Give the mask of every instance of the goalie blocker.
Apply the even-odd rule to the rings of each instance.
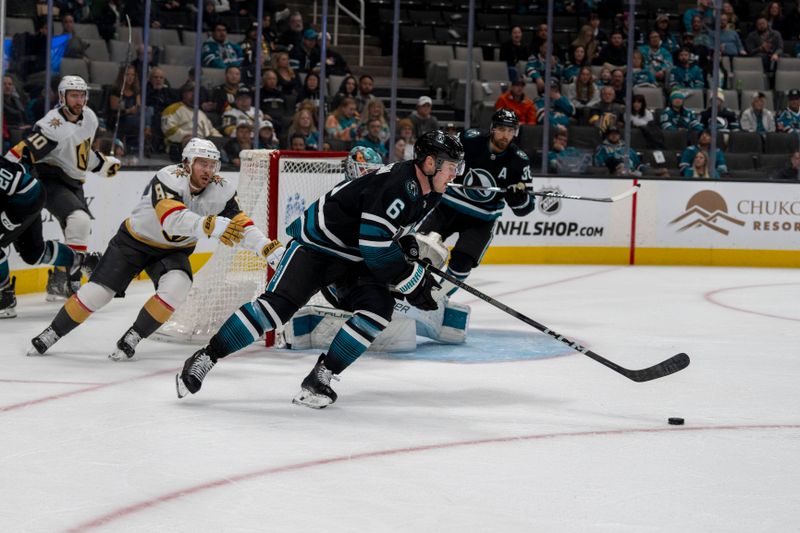
[[[402,352],[413,351],[417,345],[417,335],[448,344],[460,344],[465,342],[470,312],[469,306],[448,300],[447,293],[454,287],[448,282],[443,282],[440,288],[431,293],[439,305],[435,311],[421,311],[401,299],[396,300],[391,321],[385,330],[378,335],[369,349],[380,352]],[[319,305],[310,305],[302,307],[287,324],[283,333],[286,346],[292,349],[324,349],[328,347],[343,324],[354,315],[339,296],[350,291],[345,285],[323,289],[323,295],[333,308]],[[434,233],[403,237],[400,242],[408,256],[428,261],[438,268],[443,267],[447,260],[449,253],[440,236]],[[357,279],[350,282],[357,283]]]

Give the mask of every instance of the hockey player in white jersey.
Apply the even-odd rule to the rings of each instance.
[[[192,283],[192,272],[189,258],[199,239],[216,238],[224,245],[231,246],[241,243],[243,247],[260,255],[271,265],[277,265],[284,251],[280,242],[269,240],[240,209],[236,196],[236,184],[219,177],[220,154],[212,142],[194,137],[183,149],[181,164],[167,166],[158,171],[144,192],[140,202],[112,239],[89,281],[70,297],[48,327],[33,339],[29,355],[43,354],[58,340],[86,320],[91,314],[110,302],[115,295],[121,297],[134,277],[144,270],[155,284],[156,292],[144,305],[133,324],[117,342],[116,349],[109,356],[112,360],[121,361],[133,357],[137,344],[157,330],[186,298]]]
[[[59,222],[63,230],[66,244],[75,251],[86,252],[90,230],[90,215],[83,189],[86,173],[91,171],[112,178],[120,168],[120,159],[91,150],[98,124],[97,116],[87,105],[89,87],[80,76],[63,76],[58,86],[59,104],[36,123],[30,134],[10,150],[6,157],[10,160],[24,163],[33,168],[46,193],[45,207]],[[47,285],[47,300],[52,301],[68,297],[80,286],[80,271],[71,275],[62,267],[55,267],[50,273]]]

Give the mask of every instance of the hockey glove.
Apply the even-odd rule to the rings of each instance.
[[[97,173],[101,174],[108,178],[114,177],[121,167],[121,161],[116,157],[109,155],[105,155],[99,152],[95,152],[97,156],[102,162],[102,163]]]
[[[398,242],[402,249],[405,255],[413,261],[417,260],[419,257],[419,246],[415,236],[413,235],[406,235],[398,239]]]
[[[271,268],[276,269],[286,250],[280,241],[274,240],[266,244],[262,249],[261,253]]]
[[[211,238],[218,238],[221,243],[227,246],[233,246],[242,240],[244,233],[244,228],[238,223],[225,217],[213,215],[203,218],[202,226],[202,230],[205,235]]]
[[[410,270],[396,286],[395,289],[399,292],[403,294],[408,302],[415,307],[421,310],[430,311],[436,310],[438,306],[431,293],[433,289],[442,287],[436,281],[428,270],[416,263],[410,265]]]
[[[505,200],[509,207],[514,208],[523,206],[529,201],[529,194],[527,188],[523,182],[519,182],[508,187],[505,193]]]

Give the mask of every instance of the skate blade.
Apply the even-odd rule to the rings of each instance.
[[[124,351],[117,349],[112,353],[108,355],[109,359],[116,362],[122,362],[129,361],[133,360],[133,356],[129,357],[127,355]]]
[[[299,405],[315,409],[322,409],[333,403],[328,396],[318,394],[302,389],[292,400],[293,404]]]
[[[41,353],[33,346],[31,346],[26,353],[26,356],[31,356],[35,357],[44,356],[48,354],[46,353]]]
[[[16,310],[12,308],[13,309],[7,309],[0,311],[0,319],[5,319],[16,318],[17,314]]]
[[[48,293],[44,299],[48,302],[58,302],[65,301],[69,298],[62,295],[52,294]]]
[[[176,390],[178,398],[181,399],[191,393],[190,392],[183,382],[180,376],[180,372],[175,376],[176,384]]]

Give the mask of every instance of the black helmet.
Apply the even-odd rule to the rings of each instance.
[[[494,113],[491,120],[491,128],[493,129],[497,126],[507,126],[515,129],[515,136],[517,135],[519,127],[519,118],[513,111],[507,108],[501,108]]]
[[[435,158],[436,162],[436,171],[440,170],[442,161],[452,161],[458,164],[457,174],[461,174],[463,170],[464,149],[460,141],[440,130],[432,130],[421,135],[414,145],[414,159],[415,163],[421,170],[427,156],[431,156]]]

